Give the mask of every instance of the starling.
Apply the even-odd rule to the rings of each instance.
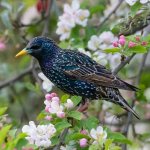
[[[31,40],[27,45],[25,49],[24,49],[15,56],[17,57],[21,55],[29,54],[36,58],[38,61],[42,71],[48,79],[52,82],[59,88],[68,94],[81,96],[83,100],[87,99],[91,100],[100,99],[108,101],[119,105],[126,110],[132,113],[135,117],[139,119],[139,117],[136,112],[135,112],[121,95],[118,89],[137,91],[137,88],[125,82],[118,77],[112,74],[112,72],[108,70],[103,66],[99,64],[86,55],[82,53],[73,50],[65,49],[60,48],[53,40],[45,37],[36,37]]]

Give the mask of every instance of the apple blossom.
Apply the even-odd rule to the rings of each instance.
[[[30,144],[34,144],[38,146],[38,147],[42,147],[46,148],[50,146],[51,144],[50,138],[55,134],[56,130],[53,124],[49,123],[48,125],[38,125],[37,127],[33,121],[31,121],[30,120],[29,125],[24,125],[22,129],[22,132],[27,134],[27,135],[26,139],[28,140]]]
[[[107,136],[107,132],[103,130],[103,127],[99,126],[95,129],[93,129],[95,128],[91,129],[90,133],[91,139],[92,137],[95,141],[92,143],[94,144],[98,143],[99,140],[106,140]]]
[[[43,80],[42,86],[44,90],[46,90],[48,92],[52,90],[52,88],[54,85],[41,71],[39,74],[38,72],[38,76],[42,79],[40,80]]]
[[[71,5],[67,4],[64,5],[64,12],[59,18],[59,22],[57,24],[58,27],[56,31],[57,34],[60,35],[60,40],[62,41],[67,39],[71,36],[70,35],[72,28],[74,28],[76,24],[80,25],[84,27],[87,25],[88,18],[90,14],[88,10],[82,9],[80,9],[80,4],[78,0],[73,0]]]
[[[131,4],[131,6],[135,4],[138,0],[125,0],[130,6]],[[150,1],[148,0],[140,0],[141,5],[142,4],[144,4]]]
[[[90,50],[97,51],[95,50],[99,49],[100,43],[101,43],[99,37],[95,35],[94,35],[92,36],[91,36],[90,40],[88,42],[88,47]]]
[[[71,99],[67,99],[67,102],[64,104],[67,109],[70,109],[74,107],[74,104]]]

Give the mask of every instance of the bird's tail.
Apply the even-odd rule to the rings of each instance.
[[[110,101],[118,105],[119,105],[124,109],[130,112],[138,119],[140,119],[139,115],[137,114],[127,102],[121,95],[119,91],[120,90],[114,89],[116,90],[112,89],[108,91],[110,92],[108,93]]]

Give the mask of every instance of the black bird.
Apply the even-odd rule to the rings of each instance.
[[[65,92],[73,95],[77,95],[82,97],[82,99],[87,99],[91,100],[98,99],[102,99],[119,105],[126,110],[133,113],[135,117],[139,119],[137,114],[130,106],[121,95],[118,89],[122,89],[126,90],[137,91],[137,88],[123,81],[118,77],[114,75],[108,70],[103,66],[99,64],[86,55],[82,53],[75,51],[67,49],[63,49],[58,46],[53,40],[45,37],[34,37],[28,44],[25,49],[24,49],[15,56],[17,57],[25,54],[29,54],[37,59],[40,65],[42,71],[48,79],[54,83],[58,87]]]

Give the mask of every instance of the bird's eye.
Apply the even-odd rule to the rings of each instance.
[[[40,47],[40,45],[35,45],[31,46],[31,49],[39,49]]]

